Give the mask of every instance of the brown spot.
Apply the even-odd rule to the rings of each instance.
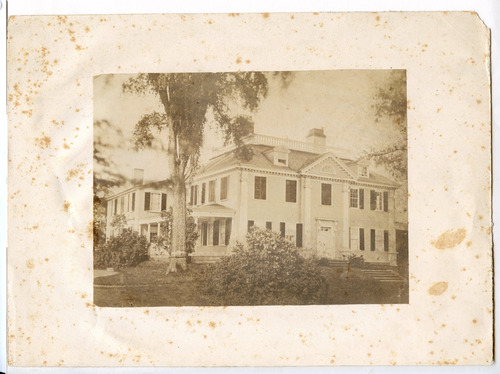
[[[270,14],[268,13],[263,13],[261,14],[263,18],[267,19],[268,18]]]
[[[26,261],[26,267],[29,269],[33,269],[34,267],[34,261],[31,259],[30,259]]]
[[[482,101],[478,99],[476,100],[477,104],[481,104]]]
[[[474,324],[476,324],[478,322],[477,319],[473,319],[472,322]]]
[[[65,200],[64,204],[63,205],[64,211],[68,212],[71,205],[71,203]]]
[[[50,146],[51,138],[46,136],[44,136],[40,138],[35,138],[35,144],[39,147],[43,149],[45,149],[49,147]]]
[[[209,323],[210,328],[215,329],[216,325],[215,322],[211,321]]]
[[[376,17],[376,21],[380,21],[380,16],[377,15]]]
[[[433,285],[433,286],[429,288],[428,293],[431,295],[437,296],[442,294],[447,290],[448,286],[448,282],[438,282]]]
[[[246,62],[248,64],[252,61],[248,59],[244,62]]]
[[[145,310],[144,313],[145,315],[149,315],[149,310]]]
[[[228,16],[233,17],[239,16],[241,14],[237,13],[229,13]]]
[[[70,146],[66,143],[64,143],[63,146],[64,149],[70,149]]]
[[[241,57],[239,57],[236,59],[236,63],[239,64],[242,62],[242,61]]]
[[[465,228],[455,229],[451,229],[441,234],[437,240],[430,243],[438,249],[444,250],[445,249],[450,249],[455,247],[461,243],[466,237],[466,232]]]

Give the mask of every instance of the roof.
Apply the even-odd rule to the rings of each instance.
[[[150,182],[145,184],[141,184],[135,185],[116,193],[110,194],[111,195],[105,197],[106,201],[107,200],[114,198],[123,194],[125,194],[142,189],[148,188],[152,188],[159,189],[163,188],[167,189],[171,187],[171,181],[168,179],[164,179],[166,180],[156,181]]]
[[[246,161],[238,158],[233,150],[226,152],[211,159],[200,171],[197,175],[209,174],[232,167],[250,167],[268,169],[275,171],[291,172],[300,173],[305,167],[314,163],[327,155],[331,154],[331,152],[321,153],[315,153],[295,150],[291,149],[288,158],[288,166],[282,165],[275,165],[272,159],[265,155],[274,147],[266,145],[252,145],[253,153],[251,160]],[[360,182],[382,184],[396,186],[397,184],[392,180],[370,171],[369,178],[360,177],[356,180]],[[358,174],[356,161],[344,158],[338,158],[349,170],[352,175]]]

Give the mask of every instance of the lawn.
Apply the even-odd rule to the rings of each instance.
[[[200,291],[202,273],[208,269],[208,265],[196,264],[190,264],[187,270],[166,275],[166,264],[159,261],[146,261],[138,266],[120,270],[119,274],[94,279],[94,302],[97,306],[106,307],[174,306],[211,306],[216,305]],[[361,269],[353,268],[348,270],[327,265],[323,265],[321,270],[328,283],[328,295],[324,304],[395,304],[408,302],[408,286],[397,283],[385,284],[374,280],[366,276]]]

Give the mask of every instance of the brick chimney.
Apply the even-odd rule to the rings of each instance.
[[[325,146],[326,142],[326,136],[325,136],[323,128],[312,128],[309,132],[307,136],[307,142],[311,143],[316,145]]]
[[[144,182],[144,169],[134,168],[133,181],[132,181],[134,185],[142,185]]]

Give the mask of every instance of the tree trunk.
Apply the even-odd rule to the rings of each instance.
[[[173,205],[172,228],[171,255],[178,256],[185,254],[186,221],[186,191],[184,179],[178,175],[172,179],[173,185]]]

